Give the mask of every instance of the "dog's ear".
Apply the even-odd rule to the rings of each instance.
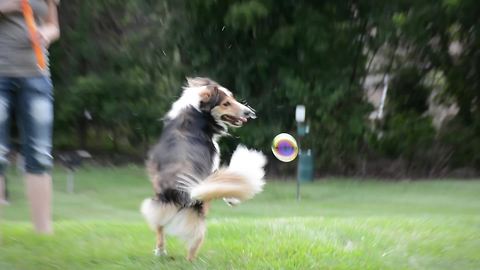
[[[195,78],[190,77],[186,77],[188,87],[198,87],[210,85],[217,85],[219,84],[209,78],[203,77],[193,77]]]
[[[187,77],[186,79],[187,81],[187,86],[190,87],[196,87],[201,86],[201,82],[196,78]]]
[[[217,105],[218,105],[220,97],[218,86],[214,85],[215,86],[207,86],[207,89],[201,93],[200,94],[200,110],[205,112],[209,112]]]

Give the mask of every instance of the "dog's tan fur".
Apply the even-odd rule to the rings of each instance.
[[[255,193],[249,182],[245,178],[244,176],[237,174],[239,173],[230,172],[226,169],[221,169],[216,172],[203,181],[208,185],[208,189],[201,190],[201,194],[197,194],[194,189],[191,195],[199,200],[208,202],[212,200],[226,198],[235,198],[242,201],[252,198]]]

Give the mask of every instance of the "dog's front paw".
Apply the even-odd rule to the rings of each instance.
[[[165,249],[155,248],[154,251],[154,255],[158,257],[165,256],[167,255],[167,253]]]
[[[223,198],[224,202],[228,204],[228,205],[232,207],[237,205],[241,203],[241,201],[235,198]]]

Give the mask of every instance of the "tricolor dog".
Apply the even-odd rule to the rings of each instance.
[[[159,141],[150,152],[146,166],[156,196],[144,200],[140,210],[150,226],[156,233],[155,255],[165,255],[165,234],[174,235],[185,241],[188,249],[187,260],[194,259],[203,241],[206,230],[205,220],[210,201],[223,198],[230,206],[251,198],[262,190],[264,183],[264,168],[267,158],[261,153],[239,145],[233,154],[229,166],[219,168],[220,160],[218,140],[221,136],[227,134],[229,127],[238,128],[256,115],[253,109],[237,101],[231,92],[214,81],[207,78],[188,78],[181,97],[174,103],[164,119],[164,128]]]

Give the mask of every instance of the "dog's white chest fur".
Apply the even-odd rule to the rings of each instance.
[[[216,172],[214,171],[218,170],[220,163],[220,150],[218,142],[217,143],[218,138],[214,138],[213,140],[213,144],[215,148],[215,153],[213,157],[212,170],[212,172]]]

